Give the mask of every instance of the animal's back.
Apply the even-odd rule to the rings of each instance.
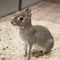
[[[38,25],[34,26],[33,27],[36,32],[35,34],[34,34],[36,38],[39,38],[43,40],[44,38],[44,40],[48,39],[46,40],[51,39],[53,39],[53,37],[50,32],[46,27]]]
[[[49,30],[45,27],[39,25],[35,25],[37,26],[34,26],[34,28],[36,31],[35,35],[34,33],[35,43],[37,44],[44,48],[47,48],[47,46],[52,45],[51,48],[54,46],[52,44],[54,43],[54,39]]]

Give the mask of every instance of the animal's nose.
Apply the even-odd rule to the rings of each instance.
[[[12,22],[11,22],[12,24],[14,23]]]

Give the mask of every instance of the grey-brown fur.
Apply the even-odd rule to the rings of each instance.
[[[27,49],[29,45],[28,58],[28,60],[30,60],[31,52],[32,47],[34,44],[38,44],[41,48],[41,55],[45,55],[44,54],[49,52],[53,46],[54,44],[54,38],[53,37],[47,28],[44,27],[39,25],[34,25],[34,27],[31,23],[31,10],[29,9],[27,9],[19,15],[14,18],[11,23],[15,26],[19,26],[20,31],[20,35],[22,39],[25,43],[25,56],[27,56]]]

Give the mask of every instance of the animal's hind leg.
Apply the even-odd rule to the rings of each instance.
[[[41,50],[42,51],[38,51],[34,50],[32,53],[32,54],[34,57],[38,57],[44,55],[45,52]]]
[[[52,48],[54,44],[53,40],[50,41],[50,46],[49,44],[45,52],[45,54],[47,54],[51,51],[51,47]]]

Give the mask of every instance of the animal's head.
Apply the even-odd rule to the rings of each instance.
[[[11,23],[15,26],[25,26],[31,24],[31,9],[28,8],[20,14],[16,16],[16,17],[12,19]]]

